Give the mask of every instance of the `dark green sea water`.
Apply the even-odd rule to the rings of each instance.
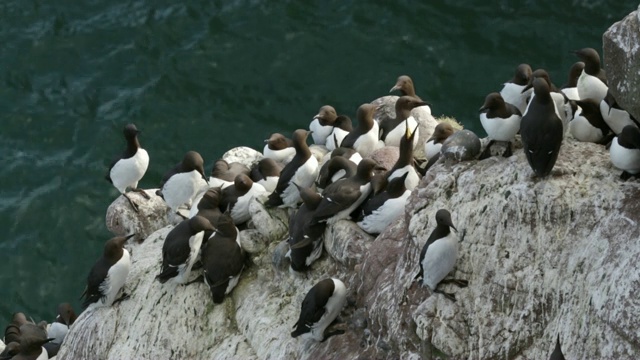
[[[209,167],[226,149],[243,144],[258,148],[271,132],[291,133],[295,128],[304,128],[321,105],[329,103],[352,118],[358,105],[386,94],[401,73],[413,77],[419,96],[431,102],[434,115],[448,114],[484,136],[476,114],[487,93],[498,90],[519,63],[528,62],[535,68],[548,68],[554,82],[561,86],[575,57],[568,51],[584,47],[600,49],[602,32],[636,8],[637,1],[572,1],[444,0],[420,5],[415,1],[164,1],[70,1],[0,0],[0,253],[0,327],[16,311],[24,311],[35,319],[53,320],[57,303],[69,300],[77,306],[91,265],[101,255],[104,242],[111,237],[104,224],[105,209],[119,194],[104,178],[108,161],[123,149],[122,126],[131,121],[144,131],[140,140],[151,156],[150,167],[140,185],[148,188],[157,187],[162,175],[189,150],[200,151]]]

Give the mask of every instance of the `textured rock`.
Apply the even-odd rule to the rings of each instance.
[[[123,195],[119,196],[108,208],[106,214],[106,225],[108,230],[117,236],[122,236],[134,233],[137,235],[133,238],[137,241],[142,241],[157,230],[170,224],[168,217],[170,209],[166,204],[163,199],[155,194],[157,189],[144,190],[151,197],[148,200],[138,193],[132,191],[126,194],[135,202],[139,209],[138,213],[134,211],[129,202]]]
[[[603,146],[566,140],[562,147],[554,175],[543,182],[534,178],[521,149],[513,157],[464,162],[450,166],[439,164],[431,168],[407,205],[406,225],[397,224],[380,235],[369,249],[360,273],[364,274],[359,293],[364,296],[358,306],[368,309],[373,331],[399,352],[399,357],[421,356],[428,357],[440,351],[454,358],[482,358],[540,359],[549,357],[559,333],[566,358],[637,358],[640,354],[638,327],[640,318],[628,315],[640,312],[637,289],[640,284],[640,271],[633,260],[640,256],[637,202],[640,186],[635,182],[620,182]],[[430,295],[428,290],[411,282],[418,271],[419,252],[435,225],[434,213],[440,208],[448,208],[462,240],[459,246],[460,253],[454,277],[470,280],[470,287],[462,289],[447,284],[443,289],[456,294],[457,302],[452,302],[438,294]]]
[[[612,25],[603,35],[603,49],[604,65],[607,75],[608,86],[620,106],[632,114],[636,119],[640,119],[640,6],[639,9],[631,13],[622,20]]]
[[[253,164],[258,162],[264,157],[261,152],[260,152],[248,147],[243,146],[229,149],[225,154],[223,154],[222,158],[229,163],[237,162],[242,164],[250,168]]]
[[[442,161],[431,168],[410,198],[405,215],[374,239],[348,220],[339,221],[325,231],[325,254],[304,274],[289,272],[286,243],[256,230],[243,230],[255,239],[239,284],[223,304],[214,306],[204,283],[170,289],[153,280],[160,266],[162,240],[170,228],[161,229],[140,245],[133,245],[133,265],[126,287],[132,298],[113,307],[81,314],[68,336],[58,359],[107,359],[198,358],[397,359],[463,358],[480,359],[547,359],[559,334],[566,358],[634,359],[640,357],[640,317],[638,256],[640,184],[636,181],[621,182],[603,146],[566,139],[551,177],[544,180],[535,179],[521,148],[510,158],[497,157],[449,164]],[[470,280],[467,289],[444,284],[443,290],[455,293],[457,303],[414,283],[420,251],[435,224],[434,213],[441,208],[449,208],[460,238],[458,266],[450,276]],[[297,319],[303,297],[317,281],[330,276],[340,278],[348,287],[347,305],[340,316],[345,333],[320,343],[290,337],[291,328]],[[253,212],[263,220],[251,222],[282,221],[286,213],[274,216]]]
[[[384,167],[388,170],[391,170],[397,161],[399,157],[399,148],[392,146],[386,146],[376,150],[369,156],[374,160],[380,165]]]
[[[429,110],[424,107],[413,108],[411,113],[419,124],[419,137],[418,146],[415,147],[414,152],[414,156],[421,159],[426,157],[424,153],[424,148],[423,144],[429,139],[438,123]],[[383,96],[371,102],[373,104],[380,106],[374,115],[374,119],[379,122],[382,117],[395,118],[395,103],[399,96]]]
[[[448,162],[452,162],[467,161],[475,158],[480,154],[481,148],[481,142],[476,134],[469,130],[460,130],[448,137],[443,143],[441,150],[442,157]]]

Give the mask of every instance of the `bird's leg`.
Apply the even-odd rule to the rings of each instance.
[[[621,180],[625,181],[631,178],[633,175],[626,171],[623,171],[621,175],[620,176]]]
[[[144,189],[138,188],[134,188],[130,191],[140,193],[140,195],[141,195],[148,200],[150,199],[150,196],[146,193]]]
[[[128,201],[134,210],[135,212],[139,212],[139,208],[138,207],[129,196],[125,193],[123,193],[122,196],[124,196]]]
[[[479,158],[479,160],[482,160],[491,157],[491,147],[495,142],[495,140],[490,140],[485,149],[481,154]]]
[[[186,286],[187,286],[194,283],[200,282],[204,282],[204,277],[205,276],[201,275],[199,276],[193,280],[188,282],[183,285]]]
[[[126,300],[130,298],[130,295],[123,291],[122,295],[111,304],[114,305],[122,301]]]
[[[202,268],[203,266],[203,264],[201,260],[197,260],[199,261],[196,261],[192,267],[192,270],[196,270]]]
[[[443,290],[440,290],[436,288],[434,291],[434,293],[439,293],[443,295],[447,298],[454,302],[456,302],[455,295],[451,293],[444,292]]]
[[[460,287],[464,287],[463,288],[468,286],[468,281],[463,279],[445,279],[440,282],[442,284],[452,283]]]
[[[512,150],[512,144],[510,140],[507,144],[507,147],[502,156],[506,158],[511,157],[513,155]]]
[[[329,338],[335,335],[340,335],[345,333],[345,331],[343,330],[332,330],[334,331],[327,332],[324,334],[324,338],[323,339],[321,342],[324,342]]]

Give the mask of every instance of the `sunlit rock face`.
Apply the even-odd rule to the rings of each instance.
[[[608,84],[610,90],[621,107],[633,115],[636,119],[640,119],[640,11],[636,10],[620,21],[612,25],[603,35],[603,47],[604,67],[606,71]]]

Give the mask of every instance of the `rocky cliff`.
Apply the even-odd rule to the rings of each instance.
[[[607,30],[603,36],[603,44],[604,66],[606,70],[609,89],[613,94],[619,104],[637,119],[640,119],[640,93],[638,90],[640,87],[640,11],[636,10],[628,15],[622,20],[614,24]]]
[[[58,358],[62,359],[277,358],[432,358],[445,355],[454,358],[480,358],[541,359],[549,355],[559,334],[567,358],[640,358],[639,313],[640,270],[637,265],[640,212],[640,185],[635,181],[621,182],[618,171],[610,163],[607,151],[602,146],[565,140],[553,174],[546,180],[535,179],[520,148],[510,159],[498,157],[455,164],[438,163],[427,174],[410,198],[405,216],[374,240],[348,221],[341,221],[327,230],[324,255],[305,276],[290,272],[284,256],[286,244],[280,241],[286,232],[285,211],[266,212],[258,202],[252,205],[253,221],[259,228],[243,231],[243,247],[250,253],[239,285],[222,305],[214,306],[205,284],[172,287],[153,280],[160,267],[162,242],[170,227],[159,229],[140,244],[132,245],[133,266],[126,287],[132,298],[115,306],[83,313],[74,325]],[[417,272],[419,252],[435,224],[434,215],[439,207],[450,210],[460,238],[460,255],[454,277],[468,279],[470,286],[461,290],[450,284],[444,288],[456,294],[455,303],[412,282]],[[289,337],[305,292],[319,280],[329,276],[341,278],[349,288],[348,303],[337,326],[347,331],[321,344]]]

